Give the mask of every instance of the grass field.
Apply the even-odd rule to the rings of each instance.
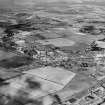
[[[68,82],[72,80],[72,79],[75,75],[76,74],[70,71],[64,71],[66,70],[58,67],[55,68],[51,67],[43,67],[45,68],[41,68],[30,70],[23,73],[25,73],[37,76],[46,80],[51,81],[58,84],[63,85],[65,86]]]

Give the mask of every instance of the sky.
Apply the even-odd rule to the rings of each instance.
[[[28,4],[26,5],[32,5],[37,2],[59,2],[57,1],[61,2],[59,1],[71,2],[82,3],[84,1],[88,1],[92,2],[90,1],[95,2],[105,2],[105,0],[0,0],[0,7],[8,7],[14,5],[12,4],[24,5]]]
[[[92,1],[96,2],[105,1],[105,0],[14,0],[17,1],[19,4],[19,2],[23,3],[27,3],[40,2],[59,2],[57,1],[61,2],[59,1],[71,2],[75,2],[79,3],[77,2],[82,3],[84,1]]]

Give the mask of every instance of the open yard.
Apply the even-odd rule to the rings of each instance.
[[[36,41],[44,45],[51,44],[57,47],[62,47],[66,46],[64,47],[68,46],[72,46],[76,43],[75,42],[69,39],[63,38],[57,38],[55,39],[42,40],[40,40]]]

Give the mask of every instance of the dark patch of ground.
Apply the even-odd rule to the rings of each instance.
[[[16,68],[27,65],[31,64],[33,60],[31,58],[23,56],[24,57],[19,56],[16,56],[12,57],[8,59],[9,58],[1,60],[0,63],[0,67],[2,67],[8,69],[12,68]]]

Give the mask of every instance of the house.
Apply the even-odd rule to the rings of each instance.
[[[105,49],[105,42],[103,41],[96,41],[97,47],[99,47]]]

